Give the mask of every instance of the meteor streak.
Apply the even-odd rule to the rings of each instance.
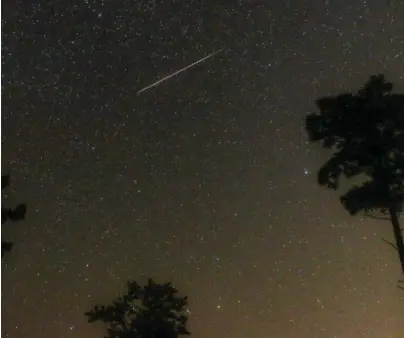
[[[171,74],[163,78],[144,88],[137,92],[137,94],[139,94],[144,91],[146,91],[146,90],[156,86],[166,80],[190,68],[210,58],[221,51],[223,50],[221,49],[217,51],[212,53],[201,59]]]

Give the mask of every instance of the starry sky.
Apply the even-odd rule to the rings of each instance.
[[[150,276],[159,282],[172,281],[182,294],[190,296],[190,329],[194,338],[311,338],[404,337],[404,292],[395,286],[401,274],[396,252],[381,239],[393,240],[390,223],[362,217],[350,217],[338,202],[340,193],[318,187],[315,174],[329,154],[318,145],[308,144],[303,117],[316,110],[315,100],[323,96],[358,90],[373,73],[384,73],[398,92],[404,92],[404,3],[400,0],[288,0],[260,1],[128,0],[2,1],[2,171],[11,173],[11,186],[4,198],[7,205],[24,202],[29,206],[26,221],[3,227],[2,236],[16,245],[2,261],[2,329],[6,338],[36,337],[95,338],[104,336],[103,324],[89,324],[83,313],[99,303],[108,303],[123,291],[128,278],[143,282]],[[138,90],[222,48],[219,54],[138,95]]]

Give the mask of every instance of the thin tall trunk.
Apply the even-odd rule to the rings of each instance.
[[[395,206],[393,206],[389,208],[390,219],[393,227],[393,230],[396,243],[396,246],[398,253],[400,261],[402,272],[404,276],[404,241],[402,231],[400,227],[399,219],[398,217],[398,213]]]

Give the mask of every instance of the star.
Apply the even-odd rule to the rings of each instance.
[[[347,1],[230,1],[226,3],[210,1],[108,1],[100,0],[35,2],[6,0],[2,15],[2,170],[11,173],[10,187],[3,195],[4,204],[27,203],[26,220],[2,226],[2,236],[13,243],[12,251],[3,257],[2,329],[14,338],[48,336],[100,338],[83,314],[98,303],[116,300],[130,279],[143,283],[149,276],[162,283],[170,280],[189,300],[191,337],[267,337],[269,332],[278,337],[402,337],[403,293],[396,285],[398,266],[390,247],[381,240],[391,241],[389,228],[364,214],[353,218],[341,206],[339,192],[323,189],[312,181],[329,154],[323,149],[315,149],[304,128],[305,116],[317,110],[316,99],[357,91],[371,74],[383,72],[399,92],[403,92],[403,1]]]

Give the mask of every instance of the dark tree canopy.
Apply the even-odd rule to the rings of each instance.
[[[316,102],[320,112],[309,115],[306,119],[306,128],[310,141],[322,143],[323,147],[331,149],[334,153],[327,162],[320,168],[318,175],[318,183],[333,189],[338,189],[340,177],[351,178],[359,175],[365,179],[361,185],[356,185],[340,198],[341,202],[346,209],[353,215],[363,211],[372,211],[377,210],[389,214],[393,228],[396,241],[396,248],[399,252],[402,268],[404,273],[404,248],[402,234],[399,224],[398,214],[402,211],[404,198],[404,95],[392,93],[393,84],[385,80],[384,75],[373,75],[368,81],[355,95],[348,93],[332,97],[321,98]]]
[[[94,309],[86,313],[89,322],[101,321],[107,324],[108,334],[107,338],[177,338],[181,336],[191,334],[186,330],[187,319],[187,297],[183,297],[177,296],[178,292],[170,283],[160,284],[156,283],[150,278],[146,286],[142,287],[135,282],[127,282],[127,293],[113,301],[112,305],[104,306],[95,306]]]
[[[27,209],[26,204],[19,204],[13,209],[7,208],[2,205],[1,212],[1,220],[3,226],[7,221],[11,221],[15,222],[17,221],[24,220]],[[1,244],[1,256],[3,257],[6,252],[10,252],[12,248],[13,244],[12,242],[2,241]],[[2,190],[8,187],[10,183],[10,179],[9,175],[1,175],[1,188]]]

